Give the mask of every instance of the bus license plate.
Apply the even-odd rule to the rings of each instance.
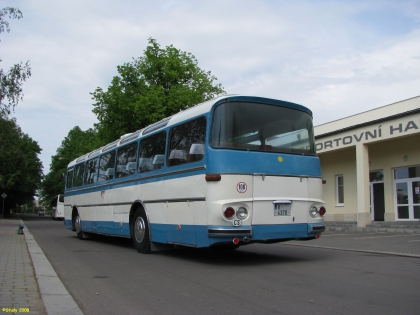
[[[290,216],[291,214],[291,204],[274,204],[274,216]]]

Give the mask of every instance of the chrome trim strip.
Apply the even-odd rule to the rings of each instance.
[[[218,237],[233,236],[252,236],[252,228],[241,229],[223,228],[208,228],[208,236]]]
[[[206,198],[204,197],[198,197],[194,198],[182,198],[164,199],[150,200],[146,200],[142,201],[146,204],[147,203],[162,203],[160,202],[167,203],[187,202],[202,201],[206,201]]]
[[[169,199],[149,200],[144,200],[143,202],[144,204],[151,203],[168,203],[187,202],[202,201],[206,201],[206,197],[200,197],[198,198],[179,198]],[[132,204],[137,201],[130,201],[126,202],[107,203],[99,204],[87,204],[77,205],[77,207],[96,207],[111,206],[128,205],[132,205]],[[74,206],[76,205],[67,204],[69,205],[64,205],[67,206]]]

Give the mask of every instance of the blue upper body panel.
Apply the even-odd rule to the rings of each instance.
[[[233,150],[219,149],[208,148],[207,157],[207,173],[211,173],[260,174],[273,175],[296,176],[321,177],[321,171],[319,159],[315,156],[288,154],[279,153],[261,152]]]

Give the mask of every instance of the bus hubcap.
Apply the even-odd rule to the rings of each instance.
[[[77,216],[75,220],[75,228],[77,233],[80,233],[81,231],[81,221],[79,216]]]
[[[142,217],[138,217],[135,222],[134,229],[134,235],[137,242],[140,243],[143,241],[145,233],[145,223]]]

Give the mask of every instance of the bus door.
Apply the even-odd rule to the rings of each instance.
[[[252,221],[252,225],[288,224],[308,223],[308,203],[309,185],[307,177],[294,177],[278,176],[254,175],[253,182],[253,197],[254,201]]]

